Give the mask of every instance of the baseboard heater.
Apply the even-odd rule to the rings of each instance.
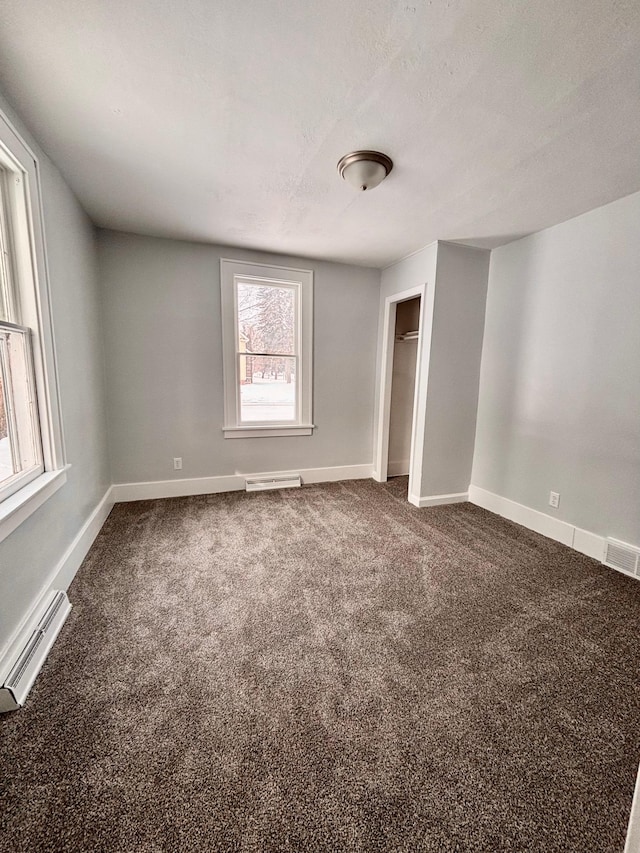
[[[0,690],[0,712],[14,711],[23,706],[29,692],[47,656],[71,609],[71,605],[65,591],[52,591],[44,607],[44,612],[18,656]]]
[[[253,478],[245,478],[245,488],[247,492],[286,488],[293,488],[300,487],[302,483],[300,475],[294,475],[290,476]]]

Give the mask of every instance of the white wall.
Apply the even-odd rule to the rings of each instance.
[[[50,270],[51,299],[60,384],[60,393],[68,462],[72,464],[67,481],[47,502],[0,544],[0,652],[33,604],[61,558],[109,487],[104,400],[104,367],[101,340],[94,229],[59,173],[8,105],[0,100],[0,105],[39,158],[45,221],[45,233]]]
[[[108,423],[113,480],[117,483],[153,481],[371,463],[376,333],[380,275],[377,270],[179,241],[99,231],[99,251],[107,364]],[[307,437],[223,439],[223,403],[219,263],[221,256],[314,269],[314,435]],[[183,471],[173,471],[172,458],[183,457]]]
[[[564,223],[492,251],[481,372],[478,419],[472,481],[477,486],[600,535],[609,535],[640,546],[640,194],[635,194]],[[550,489],[561,493],[560,508],[554,511],[547,505]]]

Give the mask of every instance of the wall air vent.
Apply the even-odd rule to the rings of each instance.
[[[71,609],[71,605],[65,591],[53,591],[48,598],[43,612],[34,629],[29,635],[27,641],[18,655],[4,683],[0,689],[0,712],[16,710],[23,705],[30,690],[47,656]]]
[[[291,488],[300,487],[302,483],[300,475],[291,475],[291,476],[252,478],[245,479],[245,487],[247,492],[254,491],[259,491],[284,488]]]
[[[640,550],[623,542],[613,539],[607,538],[605,547],[604,564],[624,572],[630,574],[640,577]]]

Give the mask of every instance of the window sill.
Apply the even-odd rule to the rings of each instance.
[[[312,435],[315,428],[313,424],[290,427],[280,425],[272,426],[249,426],[227,427],[223,428],[224,435],[225,439],[269,437],[304,436]]]
[[[67,464],[64,468],[51,472],[46,472],[0,503],[0,543],[6,538],[53,495],[67,481],[67,471],[71,466]]]

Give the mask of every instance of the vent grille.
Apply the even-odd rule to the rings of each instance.
[[[14,691],[18,689],[20,683],[44,638],[43,633],[38,629],[32,636],[10,673],[6,681],[4,686]]]
[[[66,593],[62,591],[55,591],[51,595],[47,606],[17,658],[4,683],[0,688],[0,712],[15,710],[23,705],[34,681],[44,662],[49,651],[69,613],[71,606]]]
[[[29,666],[46,636],[60,610],[68,599],[63,591],[58,591],[45,613],[29,641],[23,650],[8,676],[4,686],[12,690],[17,690]]]
[[[245,488],[247,492],[254,491],[258,491],[285,488],[292,488],[301,487],[302,484],[300,475],[291,475],[293,476],[281,477],[247,478],[245,481]]]
[[[607,538],[606,543],[605,554],[603,562],[608,565],[621,571],[635,575],[640,577],[640,550],[617,540]]]
[[[47,631],[61,608],[64,604],[67,598],[64,592],[58,590],[56,596],[47,610],[39,626],[39,630],[44,633]]]

